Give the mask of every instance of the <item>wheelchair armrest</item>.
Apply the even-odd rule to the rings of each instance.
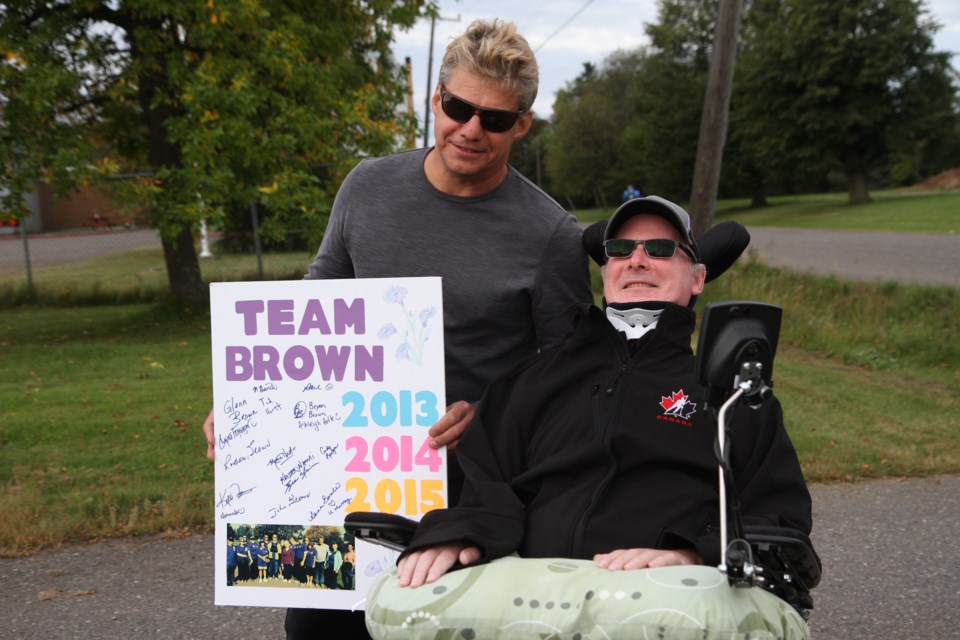
[[[788,602],[805,609],[813,609],[812,599],[809,594],[810,590],[818,585],[821,578],[822,564],[806,534],[793,528],[749,525],[744,527],[744,535],[752,550],[754,562],[764,568],[765,587]]]
[[[409,544],[417,525],[416,521],[399,515],[393,514],[373,512],[353,512],[346,515],[345,519],[344,528],[355,537],[382,546],[402,552]]]

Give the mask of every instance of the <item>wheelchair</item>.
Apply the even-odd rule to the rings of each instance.
[[[665,640],[773,639],[798,640],[811,638],[806,620],[814,604],[810,592],[820,582],[822,566],[806,533],[789,528],[742,526],[727,457],[726,413],[740,401],[756,407],[771,397],[771,373],[780,327],[780,308],[744,300],[707,305],[697,347],[697,376],[707,392],[706,405],[716,412],[721,565],[717,566],[677,566],[613,572],[596,567],[593,561],[561,558],[522,558],[513,556],[450,571],[435,582],[416,588],[399,588],[394,571],[381,575],[367,593],[366,616],[368,631],[378,640],[393,638],[536,640],[588,640],[618,638],[653,638]],[[418,523],[394,514],[355,512],[346,516],[345,528],[358,538],[402,552]],[[739,223],[723,221],[697,240],[711,280],[734,264],[749,242],[749,234]],[[588,252],[598,263],[603,261],[601,242],[605,221],[588,228],[583,237]]]

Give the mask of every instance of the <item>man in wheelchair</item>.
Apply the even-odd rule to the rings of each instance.
[[[696,377],[691,338],[695,325],[694,304],[706,281],[719,275],[743,250],[746,240],[730,259],[702,260],[686,211],[666,200],[654,196],[628,201],[613,214],[603,233],[603,252],[590,252],[602,266],[604,308],[582,309],[577,331],[565,345],[542,352],[512,368],[489,386],[456,452],[467,479],[458,505],[425,514],[397,565],[399,586],[416,587],[433,582],[455,567],[480,564],[516,553],[523,557],[593,559],[598,566],[614,571],[693,564],[717,565],[721,562],[715,415],[703,407],[704,389]],[[729,469],[735,488],[742,525],[785,528],[806,540],[812,525],[810,496],[793,446],[784,427],[780,404],[773,398],[756,408],[739,405],[732,410],[733,436],[729,451]],[[806,592],[811,585],[800,585],[803,606],[812,606]],[[788,600],[798,594],[781,592]]]

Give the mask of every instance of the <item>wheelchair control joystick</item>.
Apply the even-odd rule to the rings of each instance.
[[[719,565],[719,570],[727,576],[729,584],[736,588],[748,588],[764,584],[763,568],[754,563],[750,546],[746,541],[738,539],[731,542],[728,546],[724,564]]]
[[[763,363],[758,361],[747,361],[742,364],[740,372],[735,379],[735,387],[744,389],[743,400],[751,408],[756,409],[760,407],[762,403],[773,395],[771,386],[767,385],[762,376],[763,368]]]

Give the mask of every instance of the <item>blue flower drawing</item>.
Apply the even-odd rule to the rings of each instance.
[[[378,330],[378,337],[386,341],[395,334],[401,337],[402,342],[395,351],[396,360],[406,360],[414,362],[418,365],[422,365],[422,359],[426,345],[429,339],[430,329],[428,325],[431,319],[438,315],[438,310],[434,307],[430,307],[420,310],[418,314],[406,308],[405,301],[407,291],[404,287],[397,286],[389,288],[385,293],[383,297],[386,302],[400,305],[404,321],[399,329],[392,323],[385,324]]]

